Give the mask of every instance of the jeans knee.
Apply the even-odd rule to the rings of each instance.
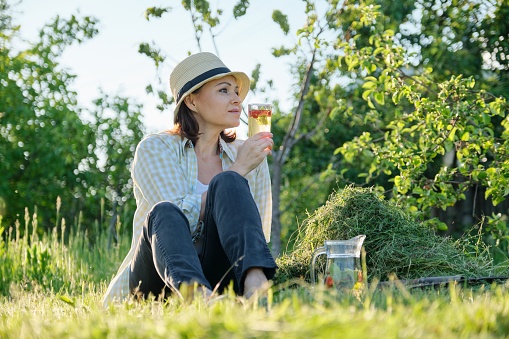
[[[225,187],[231,187],[236,188],[240,186],[238,185],[243,185],[247,184],[247,179],[246,179],[235,171],[225,171],[216,175],[210,182],[209,187],[216,186],[224,188]]]
[[[187,219],[184,214],[178,206],[168,201],[162,201],[154,205],[148,214],[146,220],[145,225],[148,229],[151,234],[153,226],[157,224],[158,225],[176,225],[180,224],[187,225]]]
[[[174,204],[168,201],[162,201],[157,203],[152,207],[152,208],[148,215],[150,217],[155,215],[160,216],[168,215],[169,214],[173,214],[176,212],[180,212],[180,209]]]

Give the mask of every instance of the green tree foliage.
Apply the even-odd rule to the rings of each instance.
[[[452,76],[462,74],[466,77],[473,77],[478,86],[482,86],[490,90],[493,94],[508,97],[508,77],[507,73],[508,65],[507,57],[509,51],[507,15],[509,14],[509,6],[506,0],[497,0],[476,1],[472,0],[459,0],[448,2],[434,2],[421,0],[416,2],[416,9],[422,13],[422,17],[413,16],[408,19],[409,23],[420,28],[412,30],[401,30],[400,37],[402,41],[420,49],[419,64],[433,67],[435,79],[447,80]]]
[[[36,204],[43,210],[52,211],[57,197],[61,194],[65,201],[80,190],[82,175],[76,168],[79,163],[94,155],[88,146],[94,143],[94,134],[92,129],[80,119],[75,93],[68,89],[74,77],[58,66],[57,59],[65,47],[77,40],[82,40],[93,37],[97,32],[95,21],[89,18],[81,20],[75,17],[68,20],[57,17],[52,23],[45,26],[40,33],[40,40],[25,50],[16,53],[12,45],[16,30],[3,30],[0,69],[1,84],[0,91],[1,136],[0,140],[2,152],[0,162],[2,177],[0,193],[7,206],[7,221],[12,222],[16,213],[22,213],[26,205],[31,208]]]
[[[507,26],[501,17],[507,10],[507,4],[501,1],[482,2],[472,1],[434,2],[425,0],[416,2],[361,1],[349,2],[332,1],[327,3],[306,1],[307,23],[298,33],[300,43],[293,47],[282,47],[273,52],[276,57],[291,55],[297,60],[293,74],[298,74],[297,83],[304,84],[305,64],[315,63],[309,90],[304,99],[300,132],[305,134],[323,112],[330,112],[329,119],[308,141],[294,145],[281,181],[281,212],[283,236],[295,229],[295,216],[305,209],[311,210],[335,188],[326,182],[336,179],[339,187],[351,182],[361,185],[374,185],[387,193],[403,207],[417,212],[423,219],[431,218],[434,208],[446,209],[464,199],[466,191],[485,186],[487,199],[499,204],[507,195],[506,103],[507,91]],[[494,214],[489,220],[492,225],[488,229],[498,240],[506,240],[504,218]],[[444,228],[445,224],[433,218],[428,224]],[[285,126],[291,126],[290,120],[283,116],[280,121]],[[328,167],[320,159],[329,157]]]
[[[57,224],[54,213],[57,196],[62,200],[62,216],[71,223],[79,218],[84,228],[90,228],[96,221],[103,221],[107,213],[115,215],[116,207],[124,204],[131,193],[128,167],[136,144],[142,136],[142,124],[140,120],[140,107],[123,98],[104,96],[95,102],[95,108],[84,110],[77,102],[77,93],[71,89],[75,76],[59,64],[59,58],[67,46],[93,38],[98,32],[96,19],[89,17],[81,18],[74,16],[68,19],[57,17],[42,28],[37,41],[20,50],[17,46],[23,45],[17,34],[18,27],[13,26],[9,6],[6,1],[1,1],[0,14],[1,22],[0,41],[0,167],[0,197],[3,221],[7,225],[13,225],[27,207],[31,210],[38,206],[39,224],[43,230]]]
[[[506,10],[508,4],[493,1],[487,8],[475,1],[463,1],[459,4],[441,3],[431,4],[423,1],[418,3],[423,14],[421,32],[405,35],[404,31],[384,30],[380,20],[368,22],[352,21],[352,25],[360,27],[352,42],[339,43],[345,54],[335,66],[345,65],[347,69],[362,74],[362,97],[368,103],[371,120],[362,134],[336,150],[350,166],[361,169],[366,184],[371,184],[378,176],[385,175],[390,179],[383,185],[400,205],[427,219],[435,208],[446,210],[464,200],[468,189],[485,186],[485,197],[496,205],[506,200],[509,168],[506,98],[493,93],[508,95],[507,91],[499,92],[500,87],[508,88],[505,79],[507,60],[504,65],[497,60],[504,60],[507,47],[507,25],[500,25],[495,32],[493,22],[499,22],[498,16]],[[498,245],[507,248],[507,234],[500,218],[488,217],[488,230],[496,239]],[[416,35],[421,39],[420,52],[412,56],[405,47],[405,41],[415,40]],[[440,229],[446,229],[447,225],[436,219],[431,219],[428,223]],[[486,44],[496,36],[499,43],[495,45]],[[489,26],[493,29],[489,33],[485,31]]]

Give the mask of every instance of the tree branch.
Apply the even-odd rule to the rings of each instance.
[[[281,150],[277,153],[275,158],[276,162],[282,165],[285,161],[294,143],[293,141],[300,125],[301,118],[305,99],[304,99],[307,94],[309,90],[312,72],[313,72],[317,49],[316,51],[316,47],[313,51],[312,57],[310,62],[308,65],[305,76],[304,81],[301,88],[299,102],[297,107],[295,113],[294,117],[284,138],[282,143]]]
[[[408,75],[400,68],[398,68],[398,70],[402,76],[403,78],[407,78],[413,81],[426,89],[430,92],[438,96],[438,93],[431,88],[420,81],[414,77],[410,75]]]
[[[295,139],[292,145],[303,139],[307,139],[308,140],[313,137],[324,124],[326,120],[329,116],[333,108],[329,108],[325,114],[322,117],[313,130],[309,131],[308,133],[302,134],[296,138]]]

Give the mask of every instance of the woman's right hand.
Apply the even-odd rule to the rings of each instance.
[[[246,140],[238,149],[237,157],[233,165],[229,169],[229,170],[235,171],[243,176],[245,176],[255,168],[270,154],[272,154],[272,148],[274,144],[272,137],[272,133],[268,132],[259,132]]]

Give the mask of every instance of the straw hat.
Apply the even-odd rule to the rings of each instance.
[[[244,72],[231,72],[216,55],[208,52],[202,52],[190,56],[180,62],[174,69],[170,75],[170,88],[176,103],[174,113],[176,114],[185,97],[209,81],[229,75],[235,76],[239,90],[239,96],[243,101],[250,89],[250,79]]]

